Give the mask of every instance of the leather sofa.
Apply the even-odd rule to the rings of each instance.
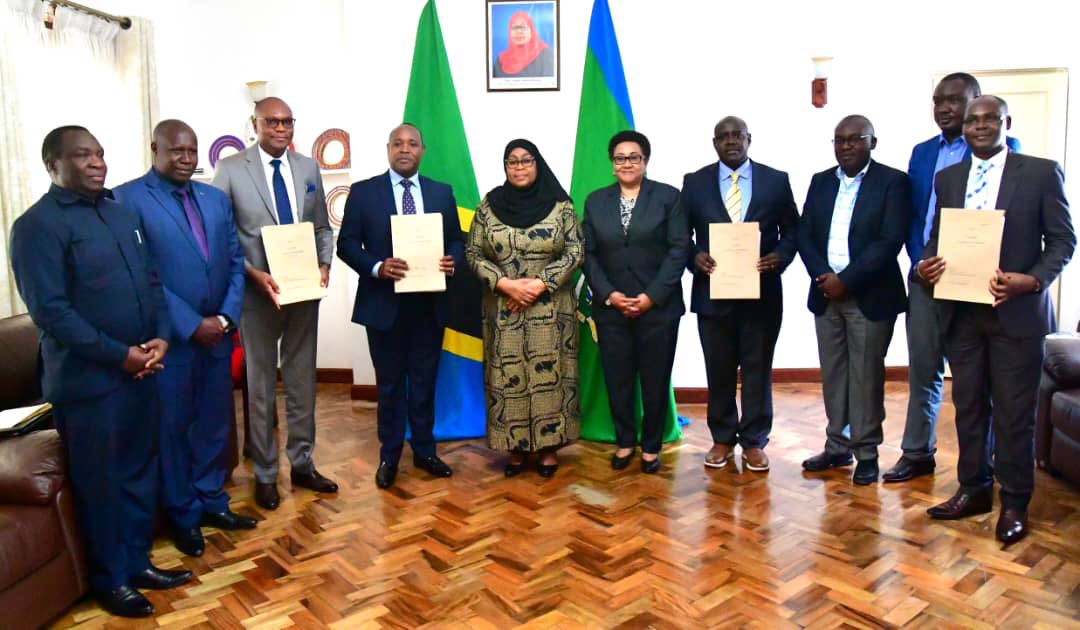
[[[59,615],[86,593],[88,588],[85,558],[70,486],[67,481],[64,450],[57,431],[49,429],[12,437],[0,437],[0,616],[0,626],[7,628],[37,628]],[[29,317],[24,315],[0,320],[0,409],[30,405],[40,400],[38,373],[38,333]]]
[[[1080,334],[1065,334],[1048,335],[1038,398],[1035,439],[1036,464],[1054,475],[1063,477],[1073,484],[1080,484]]]

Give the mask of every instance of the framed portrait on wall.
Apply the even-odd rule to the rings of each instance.
[[[492,91],[560,90],[559,9],[558,0],[486,0],[486,40],[487,90]]]

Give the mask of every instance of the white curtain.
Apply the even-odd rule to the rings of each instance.
[[[40,143],[48,131],[61,125],[74,124],[87,127],[102,143],[109,171],[107,186],[112,187],[144,173],[150,166],[149,148],[152,126],[157,123],[158,103],[152,24],[136,17],[131,28],[123,31],[118,24],[58,6],[52,30],[44,28],[43,19],[47,5],[39,0],[0,0],[0,23],[3,27],[0,55],[0,146],[0,230],[5,241],[0,248],[0,317],[22,311],[11,276],[7,248],[11,223],[48,189],[51,181],[40,159]]]

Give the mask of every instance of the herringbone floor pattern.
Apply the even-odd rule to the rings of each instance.
[[[777,385],[771,472],[705,471],[700,462],[710,443],[702,405],[679,409],[694,420],[683,441],[666,449],[662,474],[643,476],[635,466],[617,473],[609,468],[611,446],[582,442],[563,451],[561,470],[549,481],[531,473],[504,480],[501,459],[477,440],[443,444],[439,452],[456,472],[450,480],[435,480],[412,468],[407,450],[397,485],[388,493],[372,484],[377,455],[373,404],[350,402],[347,385],[320,385],[316,458],[320,470],[341,484],[339,495],[321,498],[303,489],[289,494],[287,469],[283,471],[283,505],[275,512],[260,512],[251,501],[251,468],[238,469],[231,487],[234,508],[262,518],[254,532],[207,531],[207,552],[198,560],[180,555],[166,538],[158,540],[152,556],[158,566],[191,568],[199,578],[184,589],[149,594],[159,614],[151,620],[121,622],[85,600],[58,622],[56,626],[176,628],[450,628],[963,627],[1080,628],[1080,494],[1041,472],[1031,513],[1033,534],[1005,551],[991,537],[996,514],[953,523],[931,522],[923,511],[955,490],[955,435],[950,404],[942,408],[937,476],[895,486],[853,487],[848,468],[817,475],[803,474],[799,462],[822,446],[824,421],[818,385]],[[887,393],[887,441],[881,452],[882,470],[897,459],[907,387],[890,383]]]

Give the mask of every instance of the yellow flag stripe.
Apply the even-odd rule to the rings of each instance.
[[[443,350],[465,358],[480,362],[483,360],[483,355],[482,340],[476,337],[447,328],[444,331]]]
[[[462,231],[466,234],[469,232],[473,218],[475,214],[475,210],[462,207],[458,207],[459,220]]]

